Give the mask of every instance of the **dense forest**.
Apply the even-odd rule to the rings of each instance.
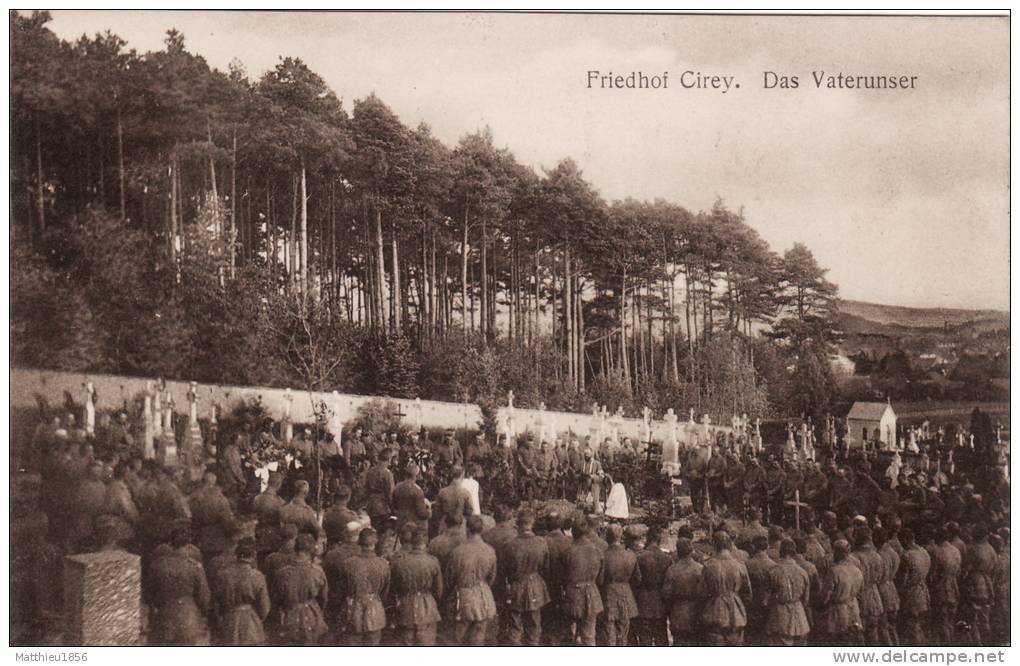
[[[720,200],[708,211],[693,211],[669,201],[605,201],[570,158],[539,172],[524,165],[485,128],[465,135],[452,147],[435,138],[426,124],[408,127],[374,94],[347,106],[299,58],[283,57],[273,69],[253,79],[236,59],[224,73],[187,49],[184,35],[169,29],[163,50],[138,54],[112,32],[63,41],[49,30],[47,12],[11,13],[11,337],[13,363],[29,366],[493,403],[513,389],[522,404],[588,410],[594,401],[635,414],[642,408],[708,411],[717,420],[739,412],[761,415],[823,413],[835,391],[828,360],[837,333],[832,325],[838,292],[803,244],[776,254],[742,216]]]

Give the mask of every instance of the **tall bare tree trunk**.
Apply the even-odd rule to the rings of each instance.
[[[575,316],[573,301],[573,283],[571,273],[570,250],[567,245],[564,256],[564,269],[565,273],[564,286],[564,309],[568,362],[568,377],[572,385],[576,386],[576,342],[574,322]]]
[[[482,334],[483,346],[489,338],[488,323],[488,310],[489,300],[488,288],[489,286],[487,266],[487,223],[486,218],[484,215],[481,222],[482,226],[481,231],[481,286],[479,327]]]
[[[229,262],[229,274],[232,280],[235,274],[237,234],[237,230],[238,226],[236,222],[237,206],[237,168],[237,142],[236,129],[235,127],[232,138],[231,167],[231,210],[229,224],[229,230],[227,235]]]
[[[462,329],[465,334],[468,329],[468,247],[469,221],[469,204],[465,203],[461,256],[462,261],[461,280],[462,322]]]
[[[387,329],[386,323],[384,294],[385,276],[384,241],[383,237],[381,208],[377,201],[374,207],[374,221],[375,237],[374,241],[375,257],[375,279],[377,294],[375,305],[374,319],[377,327],[385,333]]]
[[[45,202],[45,183],[43,173],[43,167],[41,141],[41,126],[37,113],[35,120],[36,140],[36,196],[38,233],[41,238],[46,229]]]
[[[300,163],[300,204],[301,226],[300,230],[299,283],[303,302],[306,297],[308,284],[308,204],[306,165],[303,156]]]
[[[119,203],[121,220],[126,219],[126,203],[125,184],[124,161],[123,138],[123,129],[121,111],[120,105],[118,100],[116,107],[117,133],[118,170],[119,190]]]
[[[576,305],[577,351],[577,387],[580,393],[584,393],[586,389],[586,370],[585,372],[586,359],[585,330],[583,312],[583,288],[578,278],[575,282],[577,288],[575,301]]]
[[[393,308],[392,331],[399,332],[402,327],[401,319],[402,311],[402,298],[400,266],[399,262],[398,233],[395,222],[391,224],[393,232],[392,243],[392,277],[391,300]]]

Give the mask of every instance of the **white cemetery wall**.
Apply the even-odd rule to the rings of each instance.
[[[96,409],[121,409],[146,390],[147,383],[156,379],[106,375],[12,368],[10,372],[11,408],[35,408],[35,394],[41,395],[52,407],[64,404],[64,391],[69,391],[76,402],[84,402],[86,382],[91,381],[96,389]],[[325,401],[331,409],[338,409],[345,424],[354,420],[360,406],[379,399],[403,412],[402,422],[411,426],[417,423],[415,400],[356,395],[292,390],[291,416],[294,423],[306,423],[314,420],[313,402]],[[271,416],[281,420],[286,410],[286,390],[266,387],[245,387],[204,384],[197,385],[199,419],[211,417],[214,404],[219,404],[221,415],[243,400],[258,397]],[[594,418],[591,414],[525,409],[514,407],[514,424],[516,433],[533,432],[537,437],[541,429],[538,422],[541,417],[549,431],[562,436],[573,434],[582,440],[592,432]],[[421,424],[428,428],[477,428],[482,417],[480,408],[476,404],[421,400]],[[173,399],[176,411],[185,415],[189,410],[188,394],[190,382],[167,380],[166,386]],[[620,436],[640,441],[644,439],[644,425],[641,419],[625,418],[620,426]],[[679,442],[690,443],[688,429],[703,428],[700,424],[690,425],[681,420],[677,425]],[[651,423],[653,440],[662,441],[666,438],[667,424],[657,420]],[[497,414],[498,432],[504,432],[508,408],[502,406]],[[613,416],[609,415],[605,423],[604,436],[610,436]],[[729,431],[728,427],[712,425],[710,432]]]

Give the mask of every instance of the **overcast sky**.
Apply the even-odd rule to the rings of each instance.
[[[748,222],[779,252],[800,240],[811,248],[845,298],[901,305],[1009,309],[1008,93],[1009,23],[1003,18],[568,16],[563,15],[130,12],[54,12],[53,30],[65,39],[110,28],[140,52],[159,49],[166,30],[174,26],[185,34],[187,48],[223,70],[234,57],[242,61],[254,79],[284,55],[300,57],[336,91],[349,111],[353,101],[374,91],[411,127],[424,120],[450,146],[462,135],[488,124],[499,145],[509,147],[520,161],[540,169],[572,156],[606,199],[664,197],[694,210],[710,207],[718,196],[733,208],[743,207]],[[811,71],[917,76],[916,89],[873,91],[815,89]],[[667,90],[588,90],[588,71],[670,73]],[[735,77],[730,91],[682,89],[679,76],[686,70]],[[800,77],[798,90],[762,89],[765,70]]]

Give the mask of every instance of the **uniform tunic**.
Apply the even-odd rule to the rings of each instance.
[[[670,630],[673,635],[693,635],[697,629],[700,606],[704,598],[704,591],[702,578],[704,566],[690,558],[686,558],[671,565],[666,572],[663,587],[663,602],[668,605]]]
[[[745,563],[752,590],[750,606],[747,610],[751,620],[751,624],[756,628],[761,628],[767,617],[771,570],[776,566],[776,562],[765,552],[758,552]]]
[[[977,605],[991,605],[994,600],[994,592],[993,579],[997,560],[997,556],[992,546],[987,543],[972,543],[966,550],[963,560],[963,590],[965,598],[971,603]]]
[[[326,577],[328,588],[332,592],[327,609],[328,616],[334,619],[338,617],[340,613],[342,601],[339,591],[342,586],[341,575],[341,565],[348,559],[361,553],[361,548],[357,543],[334,543],[322,558],[322,567]]]
[[[437,601],[443,598],[443,579],[438,559],[424,551],[416,549],[399,557],[392,563],[391,584],[396,605],[395,624],[399,627],[416,626],[437,623],[441,620]]]
[[[867,625],[883,614],[884,610],[878,586],[885,576],[885,563],[881,555],[877,552],[872,544],[868,544],[854,551],[854,555],[860,563],[861,572],[863,577],[863,585],[858,600],[860,614],[863,622]]]
[[[901,558],[899,574],[899,588],[901,608],[901,612],[909,616],[917,616],[928,611],[930,606],[930,599],[927,580],[931,565],[930,555],[917,544],[906,550]]]
[[[450,528],[445,532],[437,536],[430,541],[428,547],[428,553],[437,558],[440,562],[441,566],[445,567],[451,554],[457,546],[461,545],[464,541],[464,537],[458,528]]]
[[[154,642],[161,645],[208,645],[210,637],[205,615],[210,605],[210,593],[202,566],[178,551],[169,553],[153,562],[150,576],[151,586],[150,597],[153,601],[156,610],[152,631]]]
[[[278,571],[273,580],[275,603],[278,607],[281,638],[285,644],[296,644],[315,645],[327,630],[323,617],[322,607],[328,602],[328,589],[325,574],[319,566],[307,560],[299,559]]]
[[[479,538],[470,538],[452,550],[445,567],[444,579],[450,594],[450,604],[448,618],[458,622],[479,622],[489,620],[496,616],[496,607],[491,588],[496,579],[496,554],[494,549]]]
[[[634,588],[639,617],[653,619],[663,618],[666,614],[666,609],[662,599],[663,586],[666,572],[672,564],[671,557],[657,546],[653,545],[645,548],[636,555],[641,576],[640,584]]]
[[[823,633],[834,635],[843,635],[860,627],[861,621],[858,602],[858,597],[863,587],[863,574],[850,560],[845,559],[831,566],[822,583],[819,600],[824,609],[820,627]]]
[[[395,485],[392,495],[392,509],[398,520],[397,525],[398,532],[406,523],[411,522],[420,526],[425,525],[431,514],[423,491],[414,480],[407,479]]]
[[[641,584],[641,572],[639,568],[636,555],[619,544],[614,544],[604,553],[603,576],[603,601],[607,622],[618,618],[630,620],[638,615],[638,610],[632,587]]]
[[[900,564],[900,556],[890,543],[886,542],[879,552],[885,564],[883,576],[879,584],[879,590],[884,610],[888,614],[898,613],[900,606],[899,595],[895,583]]]
[[[769,612],[766,628],[767,634],[787,638],[797,638],[808,635],[810,629],[806,612],[810,599],[810,582],[808,574],[791,558],[784,558],[769,571]]]
[[[747,616],[745,607],[740,595],[750,595],[752,588],[746,567],[732,557],[728,551],[721,551],[706,562],[702,571],[702,581],[707,599],[701,618],[704,624],[711,628],[724,632],[738,631],[747,625]]]
[[[390,567],[387,561],[371,552],[363,552],[343,560],[339,567],[339,578],[340,588],[333,593],[341,600],[339,624],[347,631],[356,634],[362,634],[380,631],[386,626],[386,618],[383,600],[387,594],[390,582]]]
[[[292,500],[282,507],[279,512],[281,525],[289,523],[295,524],[300,532],[308,533],[317,536],[319,531],[318,521],[315,513],[313,509],[302,501]]]
[[[229,541],[225,529],[233,520],[233,514],[228,500],[217,486],[203,486],[194,492],[189,498],[189,506],[192,516],[192,524],[196,537],[196,544],[204,554],[221,552],[228,547]]]
[[[390,514],[391,497],[394,489],[394,482],[392,472],[383,464],[377,464],[370,469],[366,475],[365,482],[367,497],[365,508],[370,517],[386,516]]]
[[[962,559],[958,549],[950,544],[946,543],[941,545],[936,545],[930,552],[931,565],[929,577],[931,601],[937,609],[951,607],[955,609],[959,603],[959,576],[961,569]]]
[[[575,539],[564,557],[564,579],[565,583],[563,611],[567,617],[574,621],[582,622],[588,619],[593,620],[604,608],[598,585],[602,578],[603,558],[598,548],[586,539]]]
[[[237,562],[222,572],[218,582],[216,594],[220,620],[219,629],[220,639],[224,644],[234,646],[262,645],[266,642],[263,623],[270,611],[270,600],[264,575],[246,562]]]
[[[285,504],[284,500],[277,495],[275,490],[267,490],[256,497],[253,503],[253,507],[257,518],[256,531],[256,541],[259,552],[269,552],[278,548],[280,540],[280,521],[279,514],[280,510]]]
[[[347,525],[352,522],[360,522],[361,518],[358,514],[346,506],[336,505],[327,510],[323,516],[323,528],[328,540],[335,541],[340,541],[347,530]]]
[[[548,604],[550,599],[544,578],[549,572],[549,549],[546,540],[528,532],[505,544],[505,574],[508,584],[507,597],[511,610],[519,612],[536,611]]]

